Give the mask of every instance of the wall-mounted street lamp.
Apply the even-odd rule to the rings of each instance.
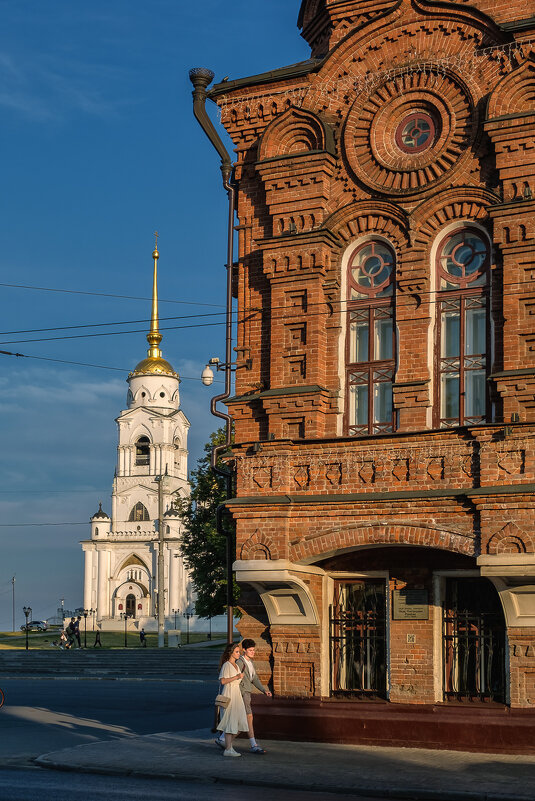
[[[32,609],[33,608],[24,606],[23,609],[26,621],[25,627],[26,637],[25,644],[25,648],[27,651],[29,647],[28,638],[28,621],[29,615],[30,617],[32,613]]]

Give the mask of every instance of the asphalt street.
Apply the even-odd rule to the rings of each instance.
[[[213,699],[217,691],[217,682],[168,682],[95,680],[1,679],[1,685],[6,697],[5,704],[0,710],[0,767],[25,762],[45,752],[106,739],[114,740],[145,734],[169,731],[183,731],[211,726],[213,717]]]
[[[69,801],[142,801],[235,801],[249,797],[257,801],[305,801],[340,801],[341,796],[329,793],[316,793],[257,787],[242,788],[234,785],[210,784],[154,779],[136,779],[128,777],[110,777],[94,775],[63,773],[39,770],[0,770],[0,796],[3,801],[56,801],[60,798]],[[372,801],[360,796],[354,796],[359,801]],[[344,794],[343,799],[351,801],[352,797]],[[382,801],[375,796],[374,801]]]
[[[184,731],[211,724],[214,694],[218,683],[127,681],[97,680],[91,681],[36,679],[10,680],[0,682],[7,698],[0,712],[0,800],[8,801],[56,801],[61,798],[71,801],[195,801],[232,801],[244,795],[253,795],[257,801],[302,801],[337,801],[341,796],[328,793],[315,793],[259,787],[245,789],[228,784],[178,781],[51,771],[36,768],[31,765],[31,759],[45,752],[103,740],[116,741],[139,735],[168,731]]]

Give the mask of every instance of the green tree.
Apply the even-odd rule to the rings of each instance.
[[[181,512],[183,526],[182,543],[181,547],[186,566],[190,571],[197,595],[196,612],[200,617],[212,617],[223,613],[226,608],[226,536],[217,532],[216,523],[216,509],[227,499],[225,478],[215,475],[211,468],[210,463],[212,447],[224,443],[226,434],[222,428],[211,434],[210,440],[204,447],[205,455],[198,460],[196,469],[190,474],[191,492],[189,499],[184,503]],[[239,597],[239,586],[234,582],[234,599]]]

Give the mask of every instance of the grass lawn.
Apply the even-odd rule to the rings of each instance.
[[[29,632],[28,637],[29,648],[33,650],[56,650],[52,643],[60,638],[59,630],[53,629],[43,633]],[[24,649],[26,640],[24,632],[0,632],[0,650]],[[124,632],[105,632],[101,632],[101,641],[103,649],[124,648]],[[128,647],[140,647],[139,633],[127,633],[127,639]],[[147,648],[157,648],[158,637],[156,633],[147,633],[146,638]],[[208,635],[204,633],[192,633],[190,635],[190,643],[208,640]],[[220,641],[222,645],[226,640],[226,634],[213,632],[211,637],[215,641]],[[87,644],[88,648],[92,647],[96,637],[92,631],[87,630]],[[183,633],[182,643],[186,645],[186,635]],[[84,634],[82,628],[81,637],[82,646],[84,642]],[[164,640],[167,646],[167,635]]]

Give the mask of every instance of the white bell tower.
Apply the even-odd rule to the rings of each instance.
[[[112,494],[111,518],[100,508],[91,520],[91,539],[82,543],[85,559],[84,608],[93,611],[102,629],[115,629],[124,626],[124,615],[128,615],[128,628],[156,630],[159,605],[158,572],[163,572],[163,606],[166,628],[174,628],[176,617],[191,609],[193,599],[191,582],[180,553],[181,523],[176,507],[189,493],[187,473],[187,435],[190,424],[180,407],[179,375],[163,357],[159,346],[162,339],[159,329],[157,284],[158,248],[154,249],[153,290],[151,324],[147,338],[149,347],[147,355],[128,376],[127,408],[117,417],[118,431],[117,465]],[[159,484],[161,484],[163,519],[163,545],[158,532],[159,500]]]

